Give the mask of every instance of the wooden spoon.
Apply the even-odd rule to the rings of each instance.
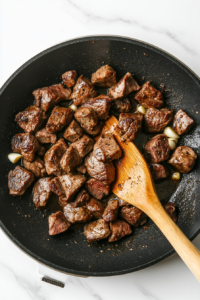
[[[112,190],[115,195],[124,200],[137,207],[143,211],[152,219],[162,232],[188,267],[200,282],[200,253],[174,222],[168,215],[162,206],[157,196],[149,168],[145,160],[140,152],[132,142],[121,143],[119,135],[115,132],[114,128],[118,121],[113,115],[107,120],[102,132],[103,133],[112,133],[123,150],[123,157],[116,162],[116,180]]]

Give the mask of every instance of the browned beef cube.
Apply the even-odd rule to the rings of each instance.
[[[159,108],[163,107],[164,103],[163,97],[162,93],[150,84],[150,80],[143,85],[141,90],[140,91],[136,93],[135,98],[138,102],[146,108],[150,108],[154,107],[155,108]]]
[[[119,99],[112,102],[113,109],[117,111],[117,112],[121,112],[125,113],[129,112],[132,108],[131,100],[127,98],[123,98],[125,99]]]
[[[107,205],[103,214],[103,217],[106,222],[114,222],[116,220],[118,212],[119,204],[118,200],[110,200]]]
[[[65,218],[71,223],[79,223],[86,222],[90,221],[93,217],[93,216],[89,210],[85,207],[75,207],[74,208],[73,203],[68,203],[63,209]]]
[[[123,206],[120,212],[120,217],[129,223],[130,225],[135,226],[144,225],[147,221],[147,215],[142,211],[134,206],[130,205],[126,206]]]
[[[30,171],[37,177],[45,177],[47,175],[45,165],[43,161],[44,160],[42,160],[38,157],[32,162],[30,162],[24,159],[23,160],[23,165],[26,169]]]
[[[59,234],[66,231],[71,225],[67,220],[64,215],[63,212],[59,211],[55,213],[50,215],[49,218],[49,235],[54,235]]]
[[[62,208],[66,206],[70,201],[71,203],[71,199],[67,198],[64,196],[60,197],[59,198],[58,203]]]
[[[83,137],[74,143],[73,144],[74,148],[75,146],[78,152],[80,157],[82,158],[86,156],[93,148],[95,142],[94,141],[94,140],[86,135],[83,135]]]
[[[89,203],[90,197],[90,196],[87,192],[87,191],[83,189],[83,190],[80,191],[77,196],[74,202],[73,203],[74,207],[79,207],[84,206],[88,201]]]
[[[171,202],[169,202],[165,204],[164,207],[164,208],[167,213],[176,224],[177,220],[177,213],[175,204]]]
[[[63,188],[61,183],[60,182],[58,177],[53,178],[50,182],[50,187],[51,191],[57,195],[57,196],[61,197],[65,197],[65,192]]]
[[[120,147],[112,134],[102,134],[99,138],[97,142],[95,143],[93,152],[96,158],[100,161],[107,162],[120,158],[122,154],[121,148]]]
[[[149,164],[150,169],[152,176],[153,180],[156,181],[158,180],[167,178],[169,176],[169,172],[168,168],[160,164]]]
[[[194,124],[194,120],[187,115],[182,109],[179,109],[175,116],[174,115],[173,124],[173,129],[178,133],[176,134],[181,135],[188,132],[193,126]]]
[[[66,151],[68,147],[67,146],[63,139],[62,138],[58,140],[57,143],[52,146],[46,153],[44,157],[45,164],[48,175],[52,175],[52,174],[56,176],[62,175],[62,169],[60,163],[60,161],[63,155]]]
[[[114,242],[119,240],[125,236],[131,234],[132,232],[132,230],[129,224],[122,220],[118,220],[110,224],[111,234],[108,241],[110,242]]]
[[[96,179],[101,181],[105,181],[108,184],[114,181],[115,179],[115,168],[112,163],[113,162],[108,163],[104,163],[97,160],[95,156],[94,156],[92,152],[86,159],[85,164],[88,174],[92,177]]]
[[[88,173],[87,172],[87,170],[84,164],[79,165],[81,166],[76,167],[76,170],[81,173],[84,174]]]
[[[103,126],[103,122],[99,122],[93,129],[85,128],[83,129],[90,135],[95,136],[99,135],[101,131]]]
[[[25,193],[26,189],[30,186],[34,179],[34,175],[29,171],[19,166],[18,165],[15,169],[10,171],[8,175],[8,180],[9,194],[15,196],[21,196]]]
[[[85,226],[84,230],[84,234],[89,242],[96,241],[107,238],[111,233],[109,226],[109,223],[105,222],[105,220],[103,219],[98,219],[97,221],[91,222]]]
[[[83,132],[82,128],[79,125],[75,120],[72,120],[72,121],[65,131],[63,135],[63,137],[67,140],[71,142],[74,142],[82,136]]]
[[[77,77],[77,72],[74,70],[70,71],[65,72],[62,76],[62,79],[65,85],[70,88],[71,87],[73,87],[75,85]]]
[[[109,118],[109,111],[111,107],[112,101],[113,100],[109,97],[105,95],[101,95],[97,97],[89,100],[89,101],[82,105],[84,106],[81,107],[86,107],[91,108],[95,111],[98,116],[99,121],[100,120],[104,120],[108,118]]]
[[[171,158],[168,162],[171,165],[180,172],[183,173],[187,173],[191,171],[194,166],[197,156],[195,152],[189,147],[184,146],[180,146],[176,148]]]
[[[110,191],[110,185],[102,181],[97,180],[97,179],[92,178],[86,182],[86,188],[90,194],[99,200],[100,200],[106,196],[108,196]]]
[[[170,154],[170,149],[167,137],[163,134],[159,134],[150,139],[146,144],[144,148],[145,150],[145,152],[149,161],[153,163],[158,163],[164,161],[168,159]]]
[[[46,117],[45,113],[39,108],[35,106],[30,106],[22,112],[20,112],[15,116],[15,120],[22,129],[24,129],[25,132],[32,133],[39,129],[42,125]]]
[[[136,134],[141,127],[142,125],[143,115],[140,113],[121,113],[120,116],[119,121],[115,128],[115,131],[122,137],[120,138],[122,142],[135,140]]]
[[[37,107],[41,107],[42,110],[45,111],[49,110],[51,108],[55,105],[56,105],[62,100],[69,100],[71,95],[71,90],[67,88],[65,89],[62,84],[58,84],[48,87],[40,88],[36,90],[33,93],[34,98],[35,96],[35,104]]]
[[[144,122],[146,131],[150,133],[158,132],[162,132],[166,126],[170,123],[173,117],[173,111],[169,109],[166,108],[159,110],[155,108],[149,108],[144,116]]]
[[[133,77],[132,77],[131,73],[127,72],[121,80],[115,85],[110,88],[109,91],[108,95],[114,99],[118,99],[126,96],[132,92],[134,91],[138,91],[140,88],[140,87]]]
[[[31,162],[35,159],[35,152],[38,151],[38,150],[40,146],[38,141],[34,136],[29,133],[19,133],[21,134],[16,134],[12,139],[12,150],[17,153],[19,153],[27,160]]]
[[[89,100],[89,99],[94,97],[97,96],[97,92],[92,84],[89,79],[88,79],[82,75],[78,78],[78,79],[75,86],[74,85],[72,96],[71,94],[71,99],[72,99],[74,104],[77,105],[81,105]]]
[[[95,198],[91,198],[89,202],[86,203],[86,205],[87,209],[91,212],[93,216],[97,219],[101,218],[104,211],[104,207],[103,203],[102,203],[96,199]]]
[[[39,142],[43,144],[46,143],[52,143],[52,144],[56,143],[57,139],[57,138],[56,134],[54,134],[47,132],[45,128],[42,129],[37,132],[36,132],[35,136],[39,141]]]
[[[116,73],[113,68],[108,65],[105,65],[100,68],[94,73],[92,74],[91,79],[92,84],[96,85],[100,87],[107,87],[107,88],[112,86],[116,84]]]
[[[64,154],[61,159],[60,164],[63,170],[67,173],[71,172],[73,168],[81,164],[82,160],[82,159],[79,155],[79,153],[76,147],[71,144]]]
[[[58,178],[61,183],[66,195],[65,198],[66,198],[65,201],[69,201],[71,200],[73,195],[78,192],[78,191],[85,182],[86,181],[86,177],[83,175],[79,174],[73,175],[75,174],[65,174],[67,175],[59,176]]]
[[[50,197],[52,192],[51,193],[50,184],[51,178],[49,177],[45,177],[47,178],[40,178],[35,184],[33,188],[33,201],[36,207],[39,208],[46,206],[47,203]]]
[[[81,127],[85,128],[92,129],[98,124],[98,116],[96,112],[91,108],[89,107],[85,107],[81,106],[77,111],[76,109],[75,116],[76,120],[80,123]]]
[[[52,111],[51,115],[50,116],[46,125],[46,131],[50,133],[56,133],[60,131],[67,125],[70,123],[73,117],[74,112],[73,111],[71,108],[61,107],[56,106]]]
[[[46,148],[44,146],[40,145],[39,146],[39,150],[38,148],[37,154],[40,156],[44,156],[44,155],[46,152]]]
[[[128,205],[131,205],[129,203],[125,201],[120,198],[118,198],[119,206],[120,207]]]

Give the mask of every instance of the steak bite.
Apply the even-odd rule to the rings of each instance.
[[[138,102],[146,108],[159,108],[163,107],[164,103],[163,97],[162,93],[150,84],[150,81],[149,81],[142,85],[142,89],[138,92],[136,93],[135,98]]]
[[[15,120],[17,123],[25,132],[32,133],[39,129],[42,125],[46,117],[45,113],[39,108],[33,105],[29,107],[22,112],[20,112],[15,116]]]
[[[175,116],[174,115],[173,124],[173,129],[178,133],[176,134],[181,135],[188,132],[193,126],[194,124],[194,120],[187,115],[182,109],[179,109]]]
[[[50,116],[46,125],[46,131],[50,133],[56,133],[60,131],[67,125],[70,123],[73,117],[74,112],[73,111],[71,108],[61,107],[56,106],[52,111],[51,115]]]
[[[140,88],[140,87],[133,77],[132,77],[131,73],[127,72],[121,80],[115,85],[110,88],[109,91],[108,95],[112,98],[114,99],[118,99],[126,96],[132,92],[134,91],[138,91]]]
[[[71,201],[74,194],[78,192],[78,191],[85,182],[86,181],[86,177],[83,175],[79,174],[73,175],[75,174],[65,174],[67,175],[59,176],[58,178],[65,192],[65,201]]]
[[[81,127],[85,128],[92,129],[98,124],[98,116],[96,112],[90,107],[85,107],[81,106],[80,108],[76,110],[75,115],[76,120],[80,123]]]
[[[103,214],[103,217],[106,222],[114,222],[116,220],[118,212],[119,204],[118,200],[110,200],[107,205]]]
[[[125,113],[129,112],[132,108],[131,100],[127,98],[123,98],[125,99],[119,99],[112,102],[112,106],[115,111],[116,109],[116,111],[121,113],[121,112]]]
[[[103,127],[103,122],[99,122],[93,129],[85,128],[83,129],[90,135],[95,136],[99,135]]]
[[[116,220],[115,222],[111,223],[110,222],[111,235],[108,240],[110,242],[114,242],[119,240],[125,236],[131,234],[132,232],[132,230],[129,224],[122,220]]]
[[[60,182],[58,177],[54,177],[56,178],[51,179],[50,183],[50,187],[51,191],[57,195],[57,196],[61,197],[65,197],[65,192],[63,188],[61,183]]]
[[[95,198],[91,198],[89,202],[86,203],[86,205],[87,209],[91,212],[93,216],[97,219],[101,218],[104,211],[104,207],[103,203],[102,203],[96,199]]]
[[[47,175],[44,162],[38,157],[32,162],[30,162],[23,158],[23,165],[26,169],[30,171],[37,177],[45,177]]]
[[[98,93],[95,89],[93,85],[90,81],[90,80],[85,77],[82,74],[78,79],[73,89],[73,94],[72,92],[71,99],[72,99],[74,104],[77,105],[81,105],[86,102],[91,98],[95,97]]]
[[[92,84],[96,85],[100,87],[104,87],[107,88],[112,86],[116,84],[116,73],[113,68],[108,65],[105,65],[100,68],[94,73],[92,74],[91,79]]]
[[[136,134],[141,127],[142,125],[143,115],[140,113],[121,113],[120,116],[118,124],[115,127],[115,131],[122,137],[120,138],[122,142],[135,140]]]
[[[169,176],[169,172],[168,168],[160,164],[149,164],[149,166],[152,176],[153,180],[156,181],[158,180],[167,178]]]
[[[73,203],[68,203],[63,209],[64,215],[67,220],[71,223],[79,223],[86,222],[90,221],[93,217],[93,216],[89,210],[85,207],[75,207],[74,208]]]
[[[29,133],[18,133],[20,134],[16,134],[12,139],[12,148],[13,152],[19,153],[27,160],[31,162],[34,161],[35,157],[35,152],[37,152],[40,146],[38,141],[34,136]]]
[[[176,224],[177,221],[177,213],[176,208],[174,203],[170,202],[169,202],[165,204],[164,207],[164,208],[167,213]]]
[[[71,225],[67,220],[64,215],[63,212],[59,211],[55,213],[50,215],[49,218],[49,235],[54,235],[59,234],[66,231]]]
[[[15,196],[21,196],[25,193],[26,189],[30,186],[34,179],[34,175],[29,171],[19,166],[18,165],[15,169],[10,171],[8,175],[8,180],[9,194]]]
[[[61,159],[60,164],[63,170],[67,173],[71,172],[73,168],[81,164],[82,160],[82,159],[79,155],[79,153],[76,147],[72,144],[71,144],[64,154]]]
[[[80,191],[77,196],[74,202],[73,203],[74,207],[79,207],[84,206],[88,201],[89,203],[90,197],[90,196],[87,192],[87,191],[83,189],[83,190]]]
[[[64,133],[63,136],[65,139],[71,142],[74,142],[81,137],[83,133],[83,129],[79,126],[78,122],[75,121],[77,120],[72,120],[72,121],[67,128]]]
[[[52,174],[56,176],[62,175],[63,172],[60,163],[60,161],[63,155],[66,151],[68,147],[62,138],[58,140],[56,144],[53,145],[46,153],[44,157],[45,166],[47,171],[48,175],[52,175]]]
[[[46,206],[47,203],[50,197],[52,192],[51,193],[50,184],[51,178],[49,177],[45,177],[47,178],[40,178],[35,184],[33,188],[33,201],[36,207],[36,208],[40,208]]]
[[[37,154],[40,156],[44,156],[44,155],[46,152],[46,148],[44,146],[40,145],[39,146],[39,150],[38,148]]]
[[[197,156],[195,152],[190,148],[185,146],[178,146],[173,153],[171,159],[167,162],[180,172],[183,173],[187,173],[191,171],[194,166]]]
[[[149,108],[144,116],[144,123],[146,131],[150,133],[158,132],[162,132],[166,126],[170,123],[173,117],[173,110],[168,109],[166,108],[159,110],[155,108]]]
[[[130,225],[135,226],[144,225],[147,221],[147,215],[142,211],[134,206],[130,205],[126,205],[128,206],[123,206],[120,212],[120,217],[129,223]]]
[[[95,143],[93,153],[98,160],[100,161],[107,162],[120,158],[122,154],[121,148],[120,147],[112,134],[102,134],[99,138],[97,142]]]
[[[108,196],[110,191],[110,185],[102,181],[97,180],[97,179],[92,178],[86,182],[86,188],[91,195],[99,200],[100,200],[106,196]]]
[[[73,87],[75,85],[77,77],[77,72],[74,70],[70,71],[68,71],[63,74],[62,75],[62,79],[65,85],[69,88]]]
[[[55,144],[57,140],[57,138],[56,134],[54,134],[47,132],[45,128],[42,129],[36,132],[35,136],[39,141],[39,142],[43,144],[50,143]]]
[[[81,173],[84,174],[88,173],[87,172],[87,170],[84,164],[79,165],[81,166],[76,167],[76,170]]]
[[[152,163],[158,163],[164,161],[168,159],[170,154],[170,149],[167,137],[163,134],[158,134],[149,140],[146,144],[144,148],[148,160]]]
[[[84,230],[84,234],[89,242],[96,241],[107,238],[111,233],[109,226],[109,223],[105,222],[105,220],[103,219],[98,219],[97,221],[91,222],[85,226]]]
[[[81,139],[80,139],[74,143],[73,144],[73,145],[77,150],[79,154],[80,157],[82,158],[86,156],[93,148],[95,142],[94,141],[94,140],[86,135],[83,135]]]
[[[109,111],[111,107],[112,101],[113,100],[109,97],[105,95],[101,95],[99,96],[91,99],[82,106],[82,107],[86,107],[91,108],[95,111],[97,115],[99,120],[104,120],[109,118]]]
[[[88,174],[92,177],[96,179],[101,181],[105,181],[108,185],[109,184],[115,180],[115,168],[112,163],[113,162],[108,163],[104,163],[97,160],[93,153],[91,153],[86,159],[85,164]]]
[[[55,105],[56,105],[62,100],[69,100],[71,95],[71,90],[67,88],[65,89],[62,84],[57,84],[49,87],[40,88],[36,90],[32,93],[35,98],[35,104],[36,106],[41,108],[45,112],[51,108]]]

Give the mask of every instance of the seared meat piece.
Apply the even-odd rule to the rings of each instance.
[[[103,203],[102,203],[96,199],[95,198],[91,198],[89,202],[87,203],[86,204],[87,209],[91,212],[93,216],[97,219],[101,218],[104,211],[104,207]]]
[[[73,111],[71,108],[61,107],[56,106],[52,111],[51,115],[50,116],[46,125],[46,131],[50,133],[56,133],[60,131],[67,125],[70,123],[73,117],[74,112]]]
[[[101,131],[103,126],[103,122],[99,122],[93,129],[85,128],[84,129],[89,135],[96,136],[99,134],[100,134]]]
[[[110,235],[108,242],[114,242],[119,240],[125,236],[131,234],[132,232],[132,230],[129,224],[122,220],[118,220],[110,224],[111,233],[111,237]]]
[[[98,116],[96,112],[91,108],[89,107],[85,107],[81,106],[77,111],[76,109],[75,115],[74,115],[77,121],[80,123],[81,127],[85,128],[92,129],[98,124]]]
[[[169,176],[169,172],[168,168],[160,164],[149,164],[150,169],[152,176],[152,177],[154,181],[166,178]]]
[[[178,133],[176,134],[181,135],[188,132],[192,127],[194,124],[194,120],[187,115],[182,109],[179,109],[175,116],[174,115],[173,124],[173,129]]]
[[[93,148],[94,144],[94,140],[86,135],[83,135],[83,137],[74,143],[73,144],[74,148],[75,146],[78,152],[80,157],[82,158],[86,156]]]
[[[62,169],[60,165],[60,161],[63,155],[66,151],[68,147],[64,141],[62,138],[58,140],[57,143],[52,146],[46,153],[44,157],[45,164],[48,175],[52,175],[52,174],[56,176],[62,175]]]
[[[84,206],[88,201],[89,203],[90,197],[90,196],[87,192],[87,191],[83,189],[83,190],[80,191],[77,196],[74,202],[73,203],[74,207],[79,207]]]
[[[136,135],[136,134],[141,127],[142,125],[143,115],[140,113],[121,113],[120,116],[119,121],[115,128],[115,130],[121,137],[121,141],[123,142],[127,141],[131,141],[135,139]]]
[[[45,113],[39,108],[35,106],[30,106],[22,112],[20,112],[15,116],[15,120],[22,129],[24,129],[25,132],[32,133],[39,129],[42,125],[46,117]]]
[[[60,182],[58,177],[53,178],[50,182],[50,187],[51,191],[57,195],[57,196],[61,197],[65,197],[65,192],[63,188],[61,183]]]
[[[87,170],[84,164],[81,165],[76,168],[77,171],[83,174],[86,174],[87,172]]]
[[[60,197],[59,198],[58,203],[62,208],[66,206],[71,200],[70,199],[65,197],[66,196],[62,196]]]
[[[109,111],[111,107],[112,101],[113,100],[109,97],[105,95],[101,95],[97,97],[89,100],[89,101],[82,105],[84,106],[81,107],[86,107],[91,108],[95,111],[98,116],[99,121],[100,120],[103,120],[109,118]]]
[[[21,134],[16,134],[12,139],[12,150],[17,153],[19,153],[27,160],[31,162],[35,159],[35,152],[38,151],[38,150],[40,146],[38,141],[34,136],[29,133],[19,133]]]
[[[68,203],[63,209],[65,218],[71,223],[77,223],[86,222],[90,221],[93,217],[93,216],[89,210],[85,207],[75,207],[74,208],[73,203]]]
[[[114,99],[118,99],[126,96],[132,92],[134,91],[138,91],[140,88],[140,87],[133,77],[132,77],[131,73],[127,72],[121,80],[115,85],[110,88],[109,91],[108,95]]]
[[[171,202],[169,202],[165,204],[164,207],[164,208],[167,213],[176,224],[177,220],[177,214],[175,204]]]
[[[107,205],[103,214],[103,217],[106,222],[112,222],[116,220],[118,212],[119,204],[118,200],[110,200]]]
[[[144,122],[146,131],[150,133],[158,132],[162,132],[166,126],[170,123],[173,117],[173,111],[169,109],[166,108],[159,110],[155,108],[149,108],[144,116]]]
[[[118,198],[119,206],[120,207],[128,205],[131,205],[129,203],[125,201],[120,198]]]
[[[97,160],[93,153],[91,153],[86,159],[85,164],[88,174],[92,177],[96,179],[101,181],[105,181],[108,184],[114,181],[115,179],[115,169],[112,163],[104,163]]]
[[[147,215],[142,211],[134,206],[130,205],[126,206],[123,206],[120,212],[120,217],[129,223],[130,225],[135,226],[144,225],[147,221]]]
[[[30,171],[37,177],[43,177],[47,175],[44,162],[38,157],[32,162],[30,162],[23,158],[23,165],[26,169]]]
[[[42,129],[37,132],[36,132],[35,136],[39,141],[39,142],[43,144],[44,143],[52,143],[52,144],[56,143],[57,139],[57,138],[56,134],[54,134],[47,132],[45,128]]]
[[[45,177],[47,178],[40,178],[35,184],[33,188],[33,201],[36,207],[39,208],[46,206],[47,203],[50,197],[52,192],[51,193],[50,184],[51,178],[49,177]]]
[[[102,181],[97,180],[97,179],[92,178],[86,182],[86,188],[90,194],[99,200],[100,200],[106,196],[108,196],[110,191],[110,185]]]
[[[94,73],[92,74],[91,79],[92,84],[102,87],[107,87],[107,88],[112,86],[117,83],[116,78],[116,73],[113,68],[108,65],[105,65],[100,68]]]
[[[72,121],[65,131],[63,135],[63,137],[67,140],[71,142],[74,142],[82,136],[83,132],[82,128],[79,125],[75,120],[72,120]]]
[[[71,172],[73,168],[81,164],[82,160],[82,159],[79,155],[79,153],[76,147],[72,144],[71,144],[64,154],[61,159],[60,164],[63,170],[67,173]]]
[[[195,161],[197,157],[196,153],[190,148],[185,146],[180,146],[176,148],[171,158],[168,162],[171,165],[176,168],[179,172],[183,173],[187,173],[191,171],[195,163]]]
[[[81,105],[89,100],[89,99],[94,97],[97,96],[97,92],[92,84],[89,79],[88,79],[82,75],[78,78],[78,79],[75,86],[74,85],[72,96],[71,94],[71,99],[72,99],[74,104],[77,105]]]
[[[38,148],[37,154],[40,156],[44,156],[44,155],[46,152],[46,148],[44,146],[40,145],[39,146],[39,150]]]
[[[84,234],[89,242],[96,241],[107,238],[111,233],[109,226],[109,223],[105,222],[105,220],[103,219],[99,219],[86,225],[84,230]]]
[[[59,211],[49,216],[49,235],[54,235],[59,234],[66,231],[71,225],[66,219],[64,216],[63,212]]]
[[[95,143],[93,153],[98,160],[100,161],[107,162],[120,158],[122,154],[121,148],[120,147],[112,134],[102,134],[99,138],[97,142]]]
[[[58,84],[48,87],[40,88],[36,90],[33,93],[34,98],[35,96],[35,104],[37,107],[41,107],[42,110],[45,111],[49,110],[51,108],[55,105],[56,105],[62,100],[69,100],[71,95],[71,90],[67,88],[65,89],[62,84]]]
[[[115,110],[119,112],[123,112],[125,113],[129,112],[132,108],[131,100],[127,98],[123,98],[125,99],[119,99],[112,102],[112,105],[114,109]]]
[[[26,189],[30,186],[34,179],[34,175],[29,171],[19,166],[18,165],[15,169],[10,171],[8,175],[8,180],[9,194],[15,196],[21,196],[25,193]]]
[[[77,76],[77,72],[74,70],[70,71],[68,71],[63,74],[62,75],[62,79],[65,85],[69,88],[74,86],[76,82]]]
[[[164,103],[163,97],[162,93],[155,88],[151,85],[150,86],[150,81],[149,81],[142,85],[142,89],[138,92],[136,93],[135,98],[138,102],[146,108],[153,108],[151,107],[159,108],[163,107]]]
[[[170,154],[170,149],[167,137],[163,134],[159,134],[150,139],[146,144],[144,148],[145,150],[145,152],[149,161],[153,163],[158,163],[164,161],[168,159]]]
[[[80,174],[72,175],[74,174],[65,174],[67,175],[59,176],[58,178],[61,183],[66,195],[65,198],[66,198],[65,201],[69,201],[73,198],[72,197],[80,188],[85,182],[86,181],[86,177]]]

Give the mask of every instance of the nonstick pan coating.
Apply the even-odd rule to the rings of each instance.
[[[104,276],[117,275],[135,271],[151,265],[163,259],[173,253],[173,249],[158,228],[149,220],[147,227],[134,229],[134,234],[123,239],[115,244],[102,241],[92,244],[87,243],[86,238],[82,235],[83,225],[74,226],[65,233],[52,237],[48,236],[48,215],[56,210],[51,199],[48,211],[36,211],[32,201],[31,188],[21,198],[9,196],[7,182],[7,173],[15,167],[6,157],[11,151],[11,136],[21,131],[14,121],[15,115],[33,103],[32,91],[38,88],[61,82],[61,74],[68,70],[75,69],[78,73],[90,78],[91,74],[104,64],[109,64],[117,71],[118,79],[122,77],[127,71],[133,73],[140,85],[149,79],[158,89],[163,82],[167,90],[164,94],[167,105],[177,111],[180,107],[187,112],[196,122],[194,129],[188,134],[181,138],[180,143],[191,147],[198,155],[200,147],[200,127],[198,122],[200,113],[200,80],[196,75],[178,60],[160,49],[142,42],[126,38],[108,36],[80,38],[57,45],[41,53],[26,63],[10,77],[1,89],[0,98],[0,137],[1,145],[0,168],[0,225],[9,238],[24,251],[33,258],[55,269],[72,274],[90,276]],[[178,225],[188,238],[193,239],[200,231],[200,173],[199,158],[191,174],[184,174],[180,183],[176,184],[169,180],[156,185],[157,190],[160,200],[164,203],[170,200],[178,206],[179,212]],[[140,138],[135,144],[141,147]]]

